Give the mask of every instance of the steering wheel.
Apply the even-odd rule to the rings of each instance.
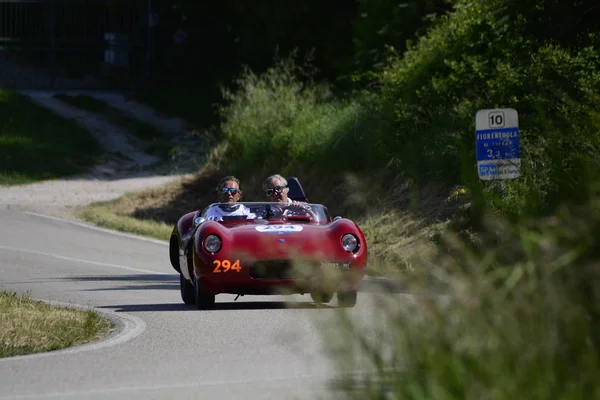
[[[296,202],[286,207],[287,209],[296,210],[300,210],[310,216],[311,220],[315,220],[314,221],[318,220],[316,213],[308,208],[304,203]],[[293,214],[292,217],[294,216]]]

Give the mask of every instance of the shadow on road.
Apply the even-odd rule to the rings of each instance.
[[[85,282],[128,282],[124,285],[116,285],[111,287],[90,289],[90,291],[117,290],[164,289],[171,290],[178,290],[180,285],[179,280],[179,274],[168,274],[164,275],[154,274],[122,274],[118,275],[94,275],[72,276],[61,278],[67,280]],[[408,293],[408,288],[400,282],[382,278],[366,277],[361,283],[359,287],[359,292],[368,293]]]
[[[72,276],[64,277],[63,279],[71,280],[76,281],[150,281],[154,282],[159,281],[174,282],[179,283],[179,274],[121,274],[119,275],[86,275]]]
[[[318,304],[310,302],[265,301],[217,302],[212,309],[204,310],[198,310],[193,306],[189,306],[182,303],[146,304],[130,304],[106,306],[97,307],[99,308],[110,309],[117,312],[150,312],[173,311],[192,311],[203,312],[233,310],[259,310],[282,309],[333,309],[339,307],[326,304]]]
[[[60,279],[77,282],[113,282],[111,286],[91,288],[85,291],[97,291],[138,290],[179,290],[179,274],[173,274],[163,275],[155,274],[123,274],[119,275],[93,275],[71,276],[65,277]]]

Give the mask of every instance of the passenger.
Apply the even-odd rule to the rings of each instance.
[[[245,216],[249,219],[253,219],[257,217],[246,205],[237,203],[242,199],[242,193],[239,180],[233,176],[225,176],[219,183],[216,188],[220,203],[218,206],[210,208],[205,216],[209,220],[222,221],[224,216]]]

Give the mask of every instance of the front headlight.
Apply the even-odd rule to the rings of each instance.
[[[346,251],[351,252],[355,251],[358,247],[359,242],[357,237],[355,235],[351,234],[345,234],[341,239],[342,246]]]
[[[216,235],[212,234],[207,236],[204,240],[203,245],[205,250],[210,253],[214,253],[218,252],[221,249],[222,243],[221,239]]]
[[[194,221],[195,226],[197,226],[201,224],[206,221],[206,219],[202,217],[197,217]]]

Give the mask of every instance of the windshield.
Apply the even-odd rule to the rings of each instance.
[[[214,203],[209,206],[203,211],[201,216],[208,220],[227,221],[250,221],[254,222],[277,221],[288,221],[314,223],[328,223],[331,219],[330,215],[326,207],[320,204],[305,203],[295,204],[289,204],[274,202],[239,202],[237,203]]]

